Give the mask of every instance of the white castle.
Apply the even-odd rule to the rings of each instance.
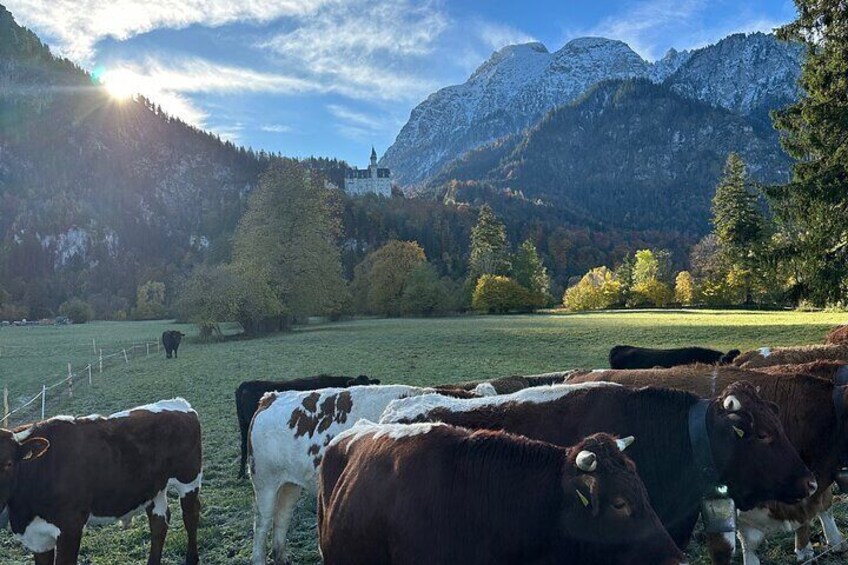
[[[389,168],[379,168],[377,164],[377,155],[375,150],[372,146],[370,165],[367,169],[349,169],[346,176],[344,186],[346,192],[352,195],[362,195],[372,193],[386,197],[391,197],[391,177]]]

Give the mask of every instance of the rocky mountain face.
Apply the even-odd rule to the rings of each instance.
[[[789,176],[789,159],[777,148],[777,134],[770,128],[724,108],[683,97],[668,87],[642,78],[602,82],[576,102],[551,111],[535,127],[470,152],[447,167],[429,186],[440,194],[450,194],[467,184],[488,186],[497,191],[509,191],[560,210],[563,217],[580,217],[585,225],[603,225],[642,230],[675,230],[697,234],[707,231],[712,194],[729,152],[737,152],[748,162],[751,175],[762,182],[776,182]]]
[[[798,47],[777,41],[772,35],[733,35],[711,46],[691,52],[670,50],[663,59],[652,63],[645,61],[624,43],[601,38],[580,38],[572,41],[552,54],[540,43],[510,46],[498,51],[463,84],[445,88],[433,94],[413,110],[410,119],[381,160],[382,166],[392,167],[394,179],[409,189],[420,189],[446,165],[471,150],[492,142],[501,137],[516,134],[538,122],[548,112],[557,107],[574,102],[591,87],[605,80],[642,78],[658,84],[664,84],[677,94],[763,121],[767,110],[784,104],[797,96],[796,80],[800,73],[801,52]],[[638,138],[629,142],[638,146]]]
[[[227,254],[228,238],[244,206],[244,195],[252,188],[263,165],[262,158],[163,114],[153,103],[143,99],[117,101],[109,96],[89,75],[68,61],[55,58],[33,33],[17,25],[9,12],[0,5],[0,285],[15,301],[31,305],[31,317],[54,311],[57,304],[70,296],[88,296],[105,311],[133,299],[136,286],[148,280],[162,280],[171,288],[176,273],[212,254]]]

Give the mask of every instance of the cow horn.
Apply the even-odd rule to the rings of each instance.
[[[585,472],[592,472],[596,470],[597,466],[597,458],[596,454],[590,451],[584,450],[579,452],[576,459],[576,464],[579,469]]]
[[[624,451],[628,447],[635,441],[635,436],[627,436],[629,437],[621,438],[616,440],[616,444],[620,451]]]
[[[734,395],[729,395],[724,399],[723,404],[724,409],[730,412],[737,412],[742,409],[742,405],[738,398]]]

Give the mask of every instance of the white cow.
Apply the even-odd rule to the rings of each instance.
[[[443,396],[436,394],[427,394],[414,397],[398,399],[390,402],[380,418],[380,423],[394,423],[402,421],[413,421],[436,408],[446,408],[452,412],[460,412],[471,411],[481,407],[506,404],[511,402],[532,403],[542,403],[555,400],[575,391],[580,390],[613,386],[621,386],[615,383],[601,382],[591,382],[572,385],[560,384],[527,388],[510,394],[463,399]]]
[[[326,447],[335,436],[351,427],[360,419],[377,420],[391,401],[435,392],[431,389],[399,385],[319,389],[315,391],[267,393],[262,399],[252,422],[249,436],[252,459],[250,470],[256,501],[252,560],[254,565],[264,565],[266,540],[273,525],[273,540],[274,562],[280,564],[285,562],[285,548],[288,528],[295,504],[303,489],[314,494],[317,489],[317,472]]]

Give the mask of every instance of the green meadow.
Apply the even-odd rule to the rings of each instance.
[[[304,326],[290,333],[249,340],[232,337],[223,342],[200,343],[193,327],[160,322],[101,322],[61,327],[0,327],[0,385],[9,389],[10,408],[15,409],[46,386],[67,378],[69,362],[75,375],[72,398],[66,383],[48,391],[46,415],[108,413],[178,395],[190,401],[200,415],[204,431],[204,469],[203,510],[200,535],[201,557],[203,564],[248,564],[252,537],[252,491],[249,481],[236,479],[239,438],[232,393],[241,381],[252,379],[284,379],[321,373],[366,374],[387,383],[428,384],[576,368],[607,367],[607,351],[615,343],[667,347],[696,344],[727,350],[821,342],[828,329],[848,319],[846,314],[736,311],[625,311],[584,314],[555,313],[517,316],[476,316],[434,319],[385,319],[361,320]],[[89,529],[84,537],[80,563],[103,565],[146,562],[149,537],[145,516],[139,516],[128,530],[117,525]],[[290,534],[290,551],[295,563],[318,563],[313,500],[301,500]],[[182,563],[184,539],[178,503],[171,501],[172,518],[164,562],[171,564]],[[764,563],[795,564],[791,536],[765,542],[761,556]],[[181,346],[179,359],[167,360],[153,345],[164,329],[180,329],[189,334]],[[0,564],[31,563],[30,559],[7,530],[0,533]],[[11,425],[19,424],[41,416],[39,400],[29,410],[11,417]],[[707,564],[698,536],[690,550],[691,563]],[[107,359],[101,374],[95,349],[121,354]],[[848,530],[848,515],[842,502],[837,515],[843,530]],[[92,385],[88,384],[87,364],[93,364]],[[152,343],[149,357],[145,347],[129,348],[147,342]],[[841,563],[838,557],[819,563]],[[816,524],[815,542],[822,538]]]

